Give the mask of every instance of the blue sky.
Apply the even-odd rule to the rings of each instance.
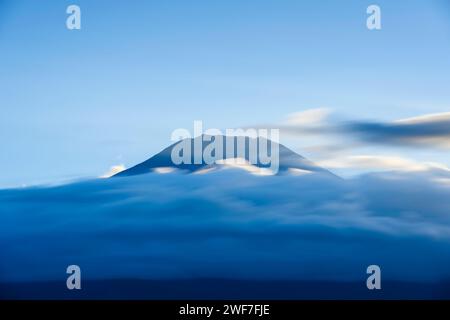
[[[336,114],[349,119],[372,119],[388,121],[450,110],[450,6],[443,1],[418,0],[408,1],[252,1],[38,1],[0,1],[0,87],[1,187],[48,182],[87,176],[98,176],[117,163],[128,167],[147,158],[169,144],[171,131],[180,127],[191,128],[194,120],[203,120],[206,127],[227,128],[282,121],[290,113],[322,107],[330,108]],[[366,27],[366,7],[375,2],[382,9],[382,31],[369,31]],[[82,30],[68,31],[65,26],[66,8],[71,4],[80,5],[82,13]],[[427,149],[418,158],[448,163],[445,153]],[[317,156],[311,150],[303,152],[295,139],[286,139],[286,145],[315,160]],[[417,151],[413,149],[401,152],[409,155]]]

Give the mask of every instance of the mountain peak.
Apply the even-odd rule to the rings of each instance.
[[[180,170],[191,173],[202,172],[231,166],[241,168],[254,173],[258,167],[261,174],[282,174],[286,173],[295,174],[318,173],[334,175],[329,171],[318,166],[288,148],[269,139],[261,137],[254,138],[246,136],[229,136],[217,135],[213,136],[204,134],[200,136],[181,140],[171,145],[147,160],[117,174],[113,177],[120,177],[138,175],[154,172],[165,173]],[[212,163],[205,160],[205,154],[213,158],[214,162]],[[184,159],[186,161],[173,161],[173,155]],[[274,171],[275,160],[277,165]]]

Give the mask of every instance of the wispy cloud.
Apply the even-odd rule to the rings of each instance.
[[[389,122],[354,121],[349,123],[337,124],[337,131],[346,134],[350,134],[367,143],[403,145],[411,145],[416,147],[421,146],[445,148],[450,148],[450,112],[445,113],[421,115],[417,117]]]
[[[437,168],[448,170],[447,166],[434,159],[430,159],[429,149],[436,153],[444,152],[450,148],[450,112],[426,114],[404,119],[397,119],[390,121],[344,120],[338,115],[332,113],[330,109],[321,108],[306,110],[291,114],[283,122],[272,126],[279,128],[283,136],[292,137],[302,144],[299,150],[306,150],[321,165],[330,169],[352,169],[383,170],[422,171]],[[414,159],[412,153],[422,152],[428,152],[426,161]],[[395,155],[389,154],[395,148]]]
[[[330,135],[341,135],[348,138],[355,139],[361,143],[369,144],[423,147],[446,148],[450,148],[450,112],[422,115],[412,118],[396,120],[389,122],[355,120],[349,121],[334,121],[329,116],[329,109],[325,113],[324,109],[313,109],[290,115],[287,121],[279,125],[280,129],[285,133],[293,135],[299,134]]]
[[[450,172],[449,168],[443,164],[428,162],[420,162],[415,160],[397,156],[373,155],[350,155],[347,156],[319,161],[317,163],[322,166],[330,169],[337,168],[352,168],[359,169],[382,170],[409,171],[426,171],[434,169],[438,169]]]
[[[286,120],[286,125],[297,126],[314,126],[323,125],[325,121],[330,114],[331,110],[327,108],[319,108],[315,109],[310,109],[290,114]]]

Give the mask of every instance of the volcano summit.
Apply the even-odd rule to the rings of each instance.
[[[202,135],[195,138],[184,139],[173,144],[147,160],[117,174],[113,177],[119,177],[139,175],[154,172],[162,173],[180,170],[190,173],[199,173],[231,167],[241,168],[256,174],[270,175],[291,173],[292,174],[301,174],[320,173],[328,175],[335,175],[325,169],[320,167],[286,147],[273,141],[261,137],[255,138],[240,136],[226,136],[220,135],[212,136]]]

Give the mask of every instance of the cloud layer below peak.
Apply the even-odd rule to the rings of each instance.
[[[171,173],[163,175],[155,173],[126,178],[101,179],[48,188],[0,190],[0,281],[29,281],[62,279],[66,265],[75,264],[82,266],[85,277],[90,279],[127,278],[158,279],[199,278],[338,280],[343,281],[364,278],[366,266],[376,263],[382,266],[384,278],[400,280],[436,281],[450,278],[450,186],[445,183],[450,177],[446,171],[420,172],[415,174],[389,173],[367,175],[348,180],[326,177],[319,174],[274,176],[254,176],[243,171],[230,169],[202,175]]]

